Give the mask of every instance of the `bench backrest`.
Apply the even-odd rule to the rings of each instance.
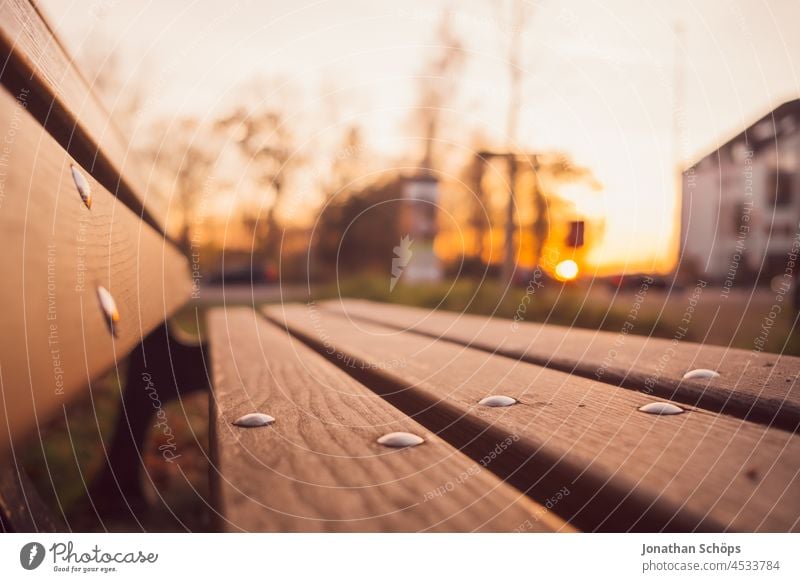
[[[0,51],[2,55],[0,102],[0,262],[2,325],[0,351],[0,455],[49,416],[58,412],[70,399],[90,387],[92,380],[119,362],[149,333],[189,299],[191,283],[188,264],[180,250],[165,235],[165,212],[143,194],[145,190],[127,144],[37,8],[26,0],[10,0],[0,4]]]

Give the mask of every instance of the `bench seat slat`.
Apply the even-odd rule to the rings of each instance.
[[[453,341],[460,344],[610,383],[793,431],[800,427],[800,358],[717,346],[702,345],[665,339],[525,322],[516,324],[511,320],[354,300],[323,303],[325,308],[397,328]],[[709,383],[681,379],[686,372],[698,368],[717,370],[722,376]]]
[[[427,431],[301,343],[294,341],[281,329],[250,308],[216,309],[207,315],[213,374],[212,417],[212,493],[222,529],[237,531],[513,531],[528,522],[533,532],[571,529],[547,511]],[[404,431],[425,436],[427,443],[408,449],[392,449],[376,444],[377,437],[393,431]],[[277,419],[270,427],[242,428],[231,425],[236,418],[249,412],[265,412]]]
[[[383,392],[390,401],[475,457],[485,453],[496,431],[520,436],[512,454],[504,454],[490,467],[523,490],[529,489],[536,499],[547,499],[552,492],[566,485],[574,492],[555,509],[583,529],[794,531],[800,527],[800,439],[794,434],[695,408],[676,416],[656,416],[637,412],[639,407],[654,400],[650,396],[427,337],[361,321],[307,306],[265,307],[267,315],[322,352],[342,355],[364,382]],[[483,408],[476,404],[482,397],[500,393],[519,399],[521,404],[505,408]],[[404,367],[390,365],[400,359]]]
[[[81,169],[91,188],[93,200],[90,211],[79,197],[70,167],[77,164],[6,90],[0,90],[0,133],[11,137],[5,153],[0,201],[0,229],[4,234],[4,244],[0,259],[3,282],[0,286],[0,303],[3,307],[3,332],[0,339],[0,454],[8,447],[10,434],[15,440],[52,415],[95,378],[124,358],[146,335],[186,301],[192,289],[187,259]],[[116,339],[111,336],[98,296],[97,286],[104,286],[115,300],[120,316]]]

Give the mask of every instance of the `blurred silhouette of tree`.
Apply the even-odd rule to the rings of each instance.
[[[541,265],[545,248],[556,252],[560,255],[568,254],[575,260],[581,259],[598,239],[603,228],[603,220],[581,214],[579,204],[561,193],[565,187],[578,188],[589,195],[601,191],[602,187],[590,169],[574,164],[568,156],[559,152],[548,152],[535,155],[517,155],[514,187],[520,207],[520,239],[515,241],[514,252],[531,265]],[[505,207],[508,189],[505,166],[509,156],[506,152],[495,152],[480,150],[463,166],[457,204],[462,204],[465,197],[471,201],[470,238],[474,238],[475,248],[481,253],[472,255],[466,265],[472,273],[485,273],[485,262],[491,257],[498,257],[502,266],[506,241],[486,236],[486,231],[496,226],[501,230],[506,221]],[[586,225],[586,243],[582,249],[567,249],[565,242],[567,226],[571,220],[583,220]],[[556,253],[547,253],[550,259]]]
[[[279,259],[281,231],[276,213],[289,191],[288,186],[292,173],[305,162],[296,152],[294,135],[288,124],[287,114],[275,105],[259,101],[253,106],[239,105],[229,114],[217,121],[217,126],[232,136],[261,195],[272,193],[271,202],[267,203],[261,198],[257,210],[246,216],[245,221],[252,231],[254,249],[261,251],[275,265]],[[251,85],[257,94],[266,95],[271,93],[265,81],[257,79]],[[266,204],[267,208],[266,218],[261,220],[261,210]]]
[[[564,241],[551,239],[554,233],[564,236],[564,228],[570,219],[579,218],[585,221],[588,229],[585,246],[571,251],[571,258],[580,259],[589,251],[594,240],[598,238],[603,226],[602,222],[578,215],[575,204],[561,195],[559,189],[565,185],[581,184],[591,191],[598,192],[603,188],[590,169],[573,163],[567,154],[552,152],[533,156],[529,164],[533,174],[530,196],[533,212],[531,254],[535,265],[541,265],[544,250],[548,245],[557,250],[563,250]]]
[[[80,54],[80,68],[110,113],[114,123],[130,140],[133,156],[147,163],[147,173],[142,166],[141,174],[148,179],[147,195],[156,206],[165,201],[177,208],[180,221],[177,237],[179,245],[189,253],[193,226],[197,221],[197,207],[215,161],[213,127],[204,126],[196,119],[188,116],[172,118],[166,117],[145,118],[142,114],[147,98],[147,82],[140,78],[123,79],[119,72],[123,70],[121,55],[117,52],[87,50]],[[110,46],[111,42],[98,32],[87,46]],[[168,232],[172,232],[171,224],[167,224]]]
[[[354,124],[345,128],[340,144],[335,150],[330,166],[328,175],[323,177],[323,187],[326,193],[334,193],[341,192],[351,187],[364,174],[366,163],[364,158],[365,144],[361,128]]]
[[[122,56],[117,49],[110,51],[85,50],[80,53],[79,58],[80,70],[111,115],[112,122],[126,133],[127,137],[133,137],[138,119],[138,115],[146,99],[145,82],[136,78],[123,79],[120,73],[124,69]],[[107,37],[95,29],[86,47],[115,46]]]
[[[440,161],[437,157],[436,151],[447,109],[456,97],[458,84],[466,61],[466,55],[463,44],[453,28],[450,11],[443,13],[436,35],[436,49],[424,66],[419,78],[418,91],[418,104],[412,121],[424,139],[424,153],[421,164],[424,169],[435,169]]]
[[[346,275],[370,271],[388,271],[393,254],[393,247],[399,243],[399,227],[397,218],[402,197],[404,180],[397,176],[386,181],[369,186],[362,190],[341,196],[329,201],[320,214],[314,234],[314,248],[316,275],[321,279],[329,279],[337,273]]]
[[[516,229],[515,216],[518,212],[515,191],[517,164],[516,154],[517,148],[517,131],[522,100],[522,56],[524,51],[522,34],[528,17],[528,12],[524,0],[509,0],[509,16],[506,27],[509,33],[506,49],[509,78],[509,94],[506,125],[506,147],[508,154],[508,199],[506,211],[504,260],[501,277],[503,282],[510,281],[516,267],[514,238]],[[505,22],[502,12],[506,9],[505,2],[497,2],[493,4],[501,12],[499,22]],[[534,192],[534,207],[539,208],[543,202],[540,193]]]
[[[213,172],[217,154],[214,144],[217,140],[212,139],[213,128],[202,125],[197,119],[190,117],[172,119],[162,119],[153,123],[148,132],[152,140],[141,149],[153,161],[152,170],[171,195],[170,199],[178,209],[181,219],[179,234],[179,243],[187,252],[191,246],[192,231],[199,221],[198,210],[202,197],[206,191],[206,185]]]
[[[462,175],[463,181],[471,191],[472,211],[470,215],[470,225],[474,233],[475,241],[471,259],[480,265],[484,252],[484,240],[486,236],[486,232],[490,224],[482,181],[486,161],[477,153],[464,168]]]

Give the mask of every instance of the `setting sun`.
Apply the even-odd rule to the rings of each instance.
[[[556,265],[555,272],[557,278],[562,281],[570,281],[576,278],[579,272],[579,268],[576,262],[570,259],[562,261]]]
[[[345,540],[272,537],[281,533],[358,533],[362,577],[476,576],[470,553],[504,556],[482,568],[495,579],[529,572],[535,544],[537,572],[563,579],[689,573],[697,580],[732,571],[797,580],[794,535],[800,532],[800,58],[800,0],[764,1],[335,0],[167,0],[0,0],[0,272],[0,533],[45,534],[39,539],[0,535],[1,573],[119,573],[123,577],[241,578],[263,563],[263,541],[247,533],[269,532],[271,576],[361,582],[339,551]],[[159,532],[123,548],[107,532]],[[49,538],[74,532],[92,536],[46,548]],[[626,544],[604,544],[593,532],[624,534]],[[488,532],[480,536],[423,538],[426,533]],[[201,544],[186,544],[182,532],[204,532]],[[577,549],[561,532],[586,532]]]

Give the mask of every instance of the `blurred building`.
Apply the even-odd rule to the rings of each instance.
[[[763,281],[783,273],[792,244],[798,234],[798,222],[800,218],[800,179],[798,161],[800,154],[800,100],[793,100],[782,105],[757,121],[716,150],[699,160],[683,173],[680,254],[679,268],[683,273],[732,286],[734,280],[739,281],[758,279]]]

